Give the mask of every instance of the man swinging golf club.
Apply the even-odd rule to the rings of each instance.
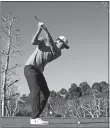
[[[49,123],[48,121],[45,121],[40,118],[40,115],[43,111],[47,102],[48,98],[50,94],[50,92],[47,85],[45,78],[43,74],[44,68],[46,64],[54,60],[60,56],[61,56],[61,50],[65,48],[69,50],[68,41],[64,36],[60,36],[54,41],[48,30],[44,24],[45,23],[43,23],[39,21],[38,24],[38,29],[31,42],[32,44],[37,46],[35,50],[29,58],[26,63],[24,69],[24,74],[26,78],[30,91],[31,104],[32,112],[32,117],[30,120],[30,124],[45,125]],[[47,38],[40,38],[40,34],[43,29],[46,32],[47,36]],[[44,97],[43,98],[41,102],[40,100],[40,91],[41,91]]]

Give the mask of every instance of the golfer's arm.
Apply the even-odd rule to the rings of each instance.
[[[32,39],[31,42],[31,44],[35,45],[39,45],[40,41],[38,39],[40,34],[42,30],[42,28],[38,28],[38,29],[36,33]]]
[[[54,54],[56,51],[56,46],[52,37],[47,28],[46,30],[45,30],[47,35],[49,39],[49,45],[51,48],[52,53]]]

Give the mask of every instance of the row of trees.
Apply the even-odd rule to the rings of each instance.
[[[88,116],[93,118],[96,117],[104,116],[108,116],[108,109],[109,101],[108,103],[109,91],[109,87],[107,83],[106,82],[102,82],[98,83],[98,82],[93,84],[91,88],[90,85],[86,82],[84,82],[80,84],[79,87],[75,84],[75,83],[71,85],[71,86],[68,90],[68,92],[66,89],[62,89],[57,93],[65,99],[65,101],[66,102],[62,104],[62,107],[60,106],[59,105],[60,110],[61,108],[65,106],[63,105],[66,103],[65,109],[63,109],[63,116],[69,115],[79,117],[84,117]],[[55,105],[55,101],[60,105],[61,101],[58,102],[57,100],[61,99],[59,98],[58,98],[55,100],[55,95],[57,96],[55,92],[54,91],[53,102]],[[52,92],[51,97],[53,94]],[[56,109],[56,104],[55,107]],[[60,111],[59,113],[61,113]]]
[[[108,99],[109,95],[109,87],[107,83],[106,82],[94,83],[90,88],[90,85],[86,82],[82,82],[78,87],[75,83],[71,85],[71,87],[67,90],[63,88],[60,91],[56,92],[53,90],[51,91],[50,96],[50,97],[44,111],[43,110],[42,116],[55,116],[72,117],[84,117],[82,118],[89,117],[95,118],[104,117],[108,117],[109,101]],[[19,102],[19,109],[17,113],[16,112],[16,116],[31,116],[30,96],[31,95],[25,96],[27,95],[24,95],[19,98],[23,101],[25,102]]]
[[[68,89],[68,92],[66,89],[62,89],[58,92],[62,95],[66,95],[64,96],[68,99],[69,97],[69,99],[81,97],[82,96],[83,97],[89,95],[90,95],[92,90],[98,90],[96,91],[100,93],[108,90],[108,84],[105,82],[103,81],[99,83],[97,82],[95,82],[90,88],[90,85],[86,82],[79,83],[81,84],[78,86],[74,83],[70,85],[72,86]]]

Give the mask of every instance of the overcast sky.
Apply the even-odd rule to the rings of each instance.
[[[15,71],[20,74],[19,90],[21,94],[28,94],[29,91],[26,80],[24,76],[24,71],[23,69],[26,61],[36,47],[30,44],[31,40],[33,36],[37,30],[37,23],[34,19],[35,14],[43,22],[44,22],[54,39],[55,39],[60,35],[66,36],[69,41],[70,50],[63,50],[62,56],[50,63],[46,66],[44,71],[44,75],[47,81],[50,90],[58,91],[62,88],[68,89],[72,83],[77,83],[78,87],[81,82],[87,81],[90,86],[95,82],[108,81],[108,13],[107,9],[101,4],[97,4],[100,2],[39,2],[2,2],[1,4],[2,14],[7,15],[10,11],[14,17],[15,16],[20,23],[17,25],[23,34],[21,41],[23,51],[23,56],[16,57],[12,58],[15,59],[10,63],[17,63],[23,66]]]

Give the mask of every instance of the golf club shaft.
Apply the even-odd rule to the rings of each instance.
[[[35,18],[38,22],[40,22],[38,18],[37,17],[36,15]]]

